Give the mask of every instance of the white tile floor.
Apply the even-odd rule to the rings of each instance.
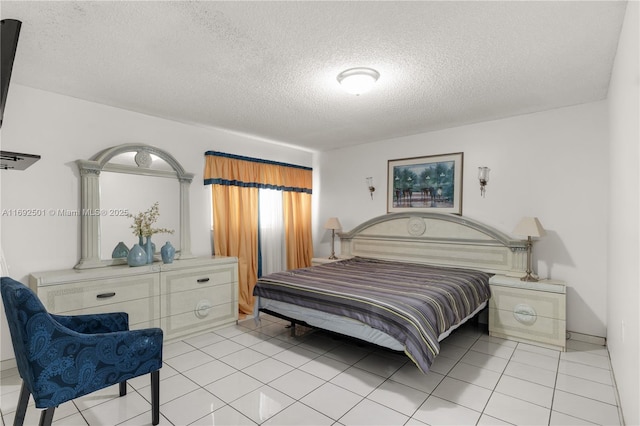
[[[568,351],[563,353],[534,346],[490,337],[471,325],[460,329],[442,342],[442,350],[428,374],[422,374],[405,355],[301,328],[293,338],[285,322],[263,314],[260,326],[250,319],[237,325],[165,345],[161,375],[161,425],[451,425],[549,425],[620,424],[608,353],[605,347],[570,341]],[[54,425],[142,425],[151,424],[149,375],[129,381],[128,395],[117,398],[117,387],[111,387],[60,406],[54,415]],[[3,425],[12,425],[21,381],[14,369],[2,373],[0,406]],[[39,411],[30,403],[25,424],[37,424]]]

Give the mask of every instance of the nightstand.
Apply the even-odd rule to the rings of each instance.
[[[541,280],[537,282],[529,282],[521,281],[519,277],[513,277],[502,275],[494,275],[489,281],[492,295],[489,304],[489,335],[497,337],[529,343],[554,349],[566,351],[566,286],[564,282],[552,280]]]
[[[323,258],[315,257],[316,258],[312,258],[312,266],[317,266],[338,261],[347,259],[350,257],[339,257],[336,259]]]

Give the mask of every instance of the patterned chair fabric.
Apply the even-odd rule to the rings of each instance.
[[[128,314],[121,312],[117,313],[71,316],[49,314],[33,291],[22,284],[8,277],[2,277],[0,286],[18,369],[23,382],[14,424],[21,425],[24,421],[29,395],[33,396],[37,408],[44,408],[41,417],[41,424],[51,424],[55,407],[62,403],[115,384],[120,384],[120,396],[126,395],[126,380],[151,372],[152,396],[152,425],[159,424],[159,370],[162,366],[163,331],[158,328],[128,330]]]

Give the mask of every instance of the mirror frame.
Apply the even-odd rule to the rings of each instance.
[[[77,160],[81,181],[80,189],[81,201],[81,257],[74,269],[83,269],[105,267],[123,263],[121,259],[100,259],[100,213],[94,214],[90,212],[100,212],[100,172],[105,171],[177,179],[180,184],[180,246],[176,254],[176,259],[192,258],[190,232],[190,211],[189,190],[194,174],[186,172],[177,160],[169,153],[161,149],[145,144],[132,143],[114,146],[101,151],[88,160]],[[136,160],[137,167],[109,162],[114,156],[129,152],[142,153],[141,158],[148,154],[153,154],[167,162],[174,171],[151,169],[149,162]]]

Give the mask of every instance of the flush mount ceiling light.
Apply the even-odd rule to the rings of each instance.
[[[354,68],[348,69],[338,74],[337,79],[346,92],[357,95],[368,92],[373,86],[380,76],[379,72],[373,69],[364,67],[360,67],[358,68]]]

